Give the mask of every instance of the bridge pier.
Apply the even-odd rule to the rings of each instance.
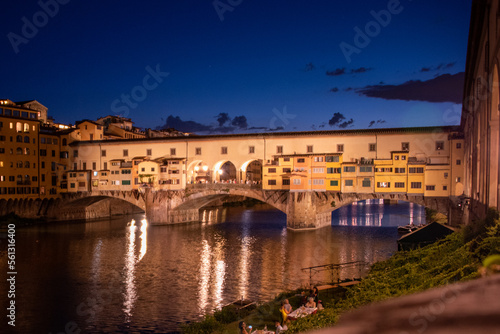
[[[316,194],[312,192],[292,192],[288,199],[286,215],[287,213],[287,227],[292,230],[307,229],[315,229],[331,225],[331,211],[323,212],[319,212],[318,201]]]

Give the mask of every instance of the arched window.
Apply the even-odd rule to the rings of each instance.
[[[24,154],[27,155],[31,154],[30,153],[30,149],[29,148],[25,148],[24,150]]]
[[[28,143],[29,144],[30,143],[30,139],[29,136],[25,136],[24,139],[24,143]]]
[[[21,132],[22,132],[23,128],[22,123],[18,122],[16,122],[16,131]]]
[[[29,161],[25,161],[24,168],[30,168],[30,162]]]
[[[18,155],[22,155],[23,153],[23,152],[22,148],[18,147],[16,150],[16,154]]]
[[[16,136],[16,142],[21,142],[22,144],[23,140],[23,139],[21,135],[17,135],[19,136]]]
[[[18,183],[22,183],[23,179],[22,180],[22,175],[17,175],[17,181]]]
[[[62,140],[62,145],[65,146],[67,145],[67,140],[68,139],[64,138]]]
[[[24,132],[29,132],[29,124],[28,123],[24,123]]]

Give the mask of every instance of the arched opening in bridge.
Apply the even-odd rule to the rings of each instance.
[[[425,207],[415,203],[403,201],[390,201],[382,199],[369,199],[356,202],[340,207],[332,212],[332,225],[337,226],[355,226],[378,227],[395,227],[411,224],[418,226],[426,224],[426,214]]]
[[[250,184],[260,184],[262,180],[262,162],[259,160],[248,160],[241,166],[240,171],[241,175],[240,178],[243,183]]]
[[[212,181],[211,175],[211,171],[208,165],[201,160],[196,160],[189,164],[187,171],[188,175],[188,183],[192,184],[199,183],[211,183]]]
[[[237,173],[235,165],[231,162],[226,160],[227,161],[220,161],[216,163],[213,171],[213,180],[218,182],[225,183],[229,183],[229,182],[233,183],[239,182],[239,176]]]

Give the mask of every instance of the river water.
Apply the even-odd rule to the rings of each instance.
[[[163,333],[176,330],[182,322],[199,319],[201,315],[237,299],[268,300],[281,291],[310,285],[309,272],[300,269],[312,266],[361,260],[372,263],[386,258],[396,251],[397,226],[411,222],[418,224],[426,221],[423,207],[403,202],[389,206],[374,200],[340,208],[332,214],[332,226],[316,230],[294,232],[286,229],[286,215],[263,205],[250,208],[220,208],[203,211],[204,223],[169,226],[150,226],[142,215],[100,221],[55,223],[16,229],[16,328],[9,326],[4,314],[0,328],[2,333],[81,333]],[[0,261],[3,276],[7,273],[6,239],[3,234]],[[332,273],[325,271],[313,275],[312,284],[332,280]],[[0,282],[0,292],[6,295],[8,289],[6,278]],[[2,310],[7,309],[7,298],[2,296]]]

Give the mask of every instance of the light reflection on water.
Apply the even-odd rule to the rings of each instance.
[[[129,218],[83,223],[69,223],[30,227],[18,231],[18,273],[31,273],[18,276],[18,286],[22,287],[17,298],[23,309],[19,314],[19,332],[62,332],[68,322],[75,322],[84,333],[151,331],[166,332],[178,328],[179,323],[196,319],[207,312],[237,299],[267,300],[284,290],[309,285],[309,274],[300,268],[325,264],[363,260],[372,263],[386,258],[396,250],[397,232],[395,226],[406,224],[413,220],[416,225],[425,217],[422,208],[405,203],[394,205],[382,205],[376,201],[340,208],[332,214],[333,227],[292,233],[286,229],[286,216],[282,213],[264,206],[250,209],[240,208],[220,208],[201,212],[204,223],[163,226],[149,226],[143,216],[135,217],[134,224]],[[312,277],[314,283],[333,279],[331,272],[321,272]],[[40,309],[50,310],[50,316],[40,316]],[[0,253],[1,263],[6,261],[5,255]],[[0,290],[5,286],[5,282],[0,282]]]

